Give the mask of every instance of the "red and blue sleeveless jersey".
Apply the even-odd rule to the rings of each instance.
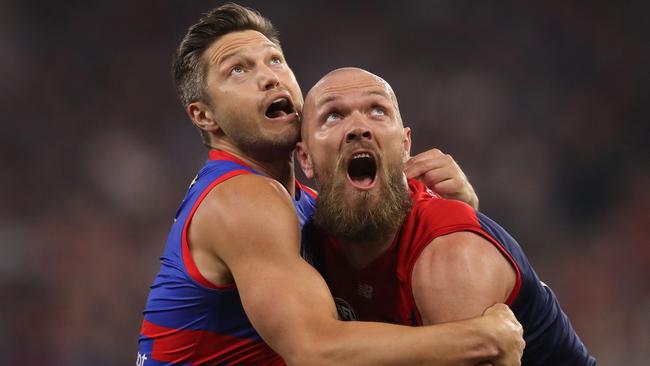
[[[245,313],[235,284],[222,286],[213,284],[201,275],[192,258],[188,241],[187,231],[195,211],[205,197],[214,187],[230,178],[243,174],[260,174],[235,157],[223,151],[211,150],[207,161],[192,183],[175,216],[162,257],[159,271],[152,284],[145,308],[139,341],[137,366],[187,365],[284,365],[282,358],[266,345],[252,326]],[[315,204],[315,192],[296,181],[296,195],[293,202],[301,227],[312,216]],[[301,246],[305,256],[305,245]]]
[[[411,277],[414,265],[423,249],[436,237],[460,231],[470,231],[482,236],[493,244],[512,265],[517,273],[516,284],[506,302],[524,328],[525,349],[522,360],[523,366],[591,366],[596,364],[577,335],[550,288],[541,282],[518,243],[501,227],[486,216],[462,202],[444,199],[429,190],[421,182],[409,180],[409,190],[413,203],[413,207],[389,249],[362,270],[354,269],[346,259],[340,243],[330,236],[325,239],[318,258],[319,266],[333,294],[341,318],[409,325],[422,325],[422,320],[414,299],[411,284]]]

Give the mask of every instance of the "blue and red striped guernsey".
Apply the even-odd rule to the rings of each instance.
[[[236,157],[223,151],[211,150],[207,161],[192,183],[176,214],[161,261],[160,270],[153,282],[146,305],[139,341],[137,366],[189,365],[284,365],[283,359],[265,344],[248,320],[235,285],[218,286],[205,279],[198,270],[191,256],[187,239],[187,229],[194,213],[204,198],[215,186],[228,179],[243,174],[260,174]],[[296,196],[293,203],[301,226],[313,215],[316,193],[296,181]],[[309,257],[304,244],[301,249],[303,256]]]

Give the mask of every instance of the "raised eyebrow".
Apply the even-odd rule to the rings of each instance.
[[[240,56],[241,51],[239,50],[235,50],[227,53],[215,61],[220,66],[224,63],[229,59],[233,57]],[[277,45],[273,44],[267,44],[263,46],[266,49],[270,48],[275,50],[284,58],[282,51]]]
[[[316,107],[320,116],[330,109],[325,107],[331,103],[343,99],[343,97],[339,95],[330,95],[319,99],[316,103]],[[362,96],[369,96],[376,95],[382,97],[388,101],[392,98],[383,90],[369,90],[363,92]]]
[[[246,58],[241,55],[237,52],[234,52],[227,54],[220,58],[216,64],[218,69],[220,73],[227,73],[230,68],[238,64],[246,64],[247,62]],[[231,60],[236,58],[240,58],[235,62],[231,62]]]
[[[275,45],[266,45],[265,48],[270,48],[276,51],[277,51],[278,54],[284,58],[284,54],[282,50],[282,49]]]
[[[327,104],[340,99],[341,97],[342,96],[334,95],[330,95],[321,99],[320,98],[316,104],[317,108],[321,108]]]
[[[316,119],[322,122],[322,118],[329,113],[330,113],[331,109],[327,104],[336,99],[338,99],[335,97],[329,96],[325,98],[320,100],[315,101],[313,114]]]

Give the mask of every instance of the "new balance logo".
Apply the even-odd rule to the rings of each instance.
[[[367,284],[360,282],[359,281],[357,291],[358,295],[362,296],[368,299],[372,298],[373,287]]]

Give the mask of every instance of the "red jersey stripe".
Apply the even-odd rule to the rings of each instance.
[[[263,360],[266,364],[270,359],[272,365],[284,365],[282,359],[260,340],[242,338],[200,330],[183,330],[159,326],[144,319],[141,331],[142,335],[153,340],[151,356],[155,361],[175,363],[189,363],[193,365],[201,365],[221,363],[225,362],[234,364],[253,365]],[[216,348],[221,352],[215,353]]]
[[[214,284],[208,280],[201,274],[192,257],[188,240],[187,231],[190,223],[195,212],[203,200],[214,187],[226,180],[239,175],[246,174],[254,174],[249,171],[241,169],[242,170],[233,170],[223,175],[211,183],[201,194],[194,204],[186,221],[183,229],[182,238],[182,255],[185,266],[190,277],[200,284],[208,288],[215,289],[230,289],[235,288],[235,284],[221,285]]]

